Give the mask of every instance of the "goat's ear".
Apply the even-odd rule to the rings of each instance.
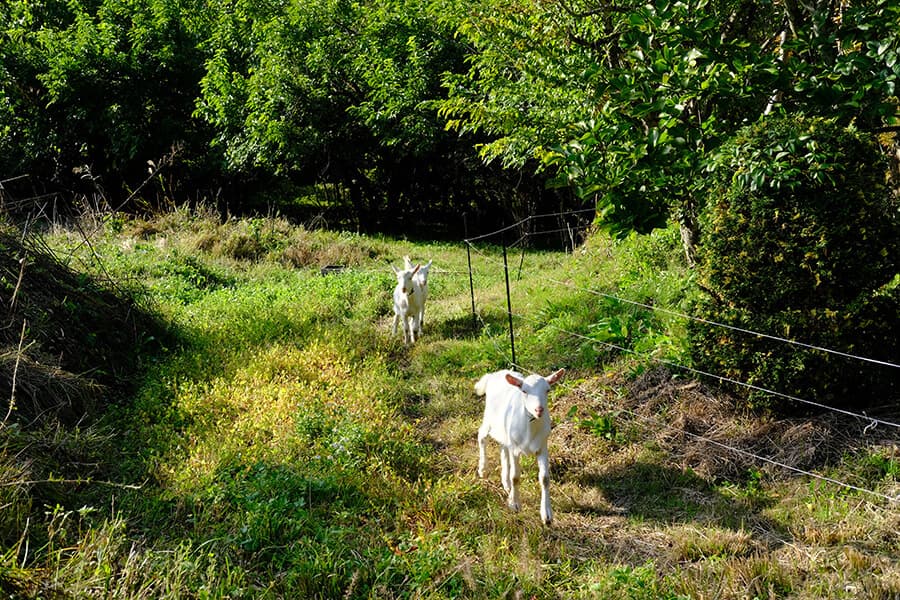
[[[399,274],[400,271],[392,265],[389,265],[394,273],[397,274]]]
[[[405,256],[403,257],[404,261],[405,269],[409,269],[413,267],[412,266],[411,260],[409,256]]]
[[[507,373],[505,376],[507,382],[513,386],[521,388],[523,384],[523,380],[515,377],[511,374]]]
[[[416,274],[419,270],[421,266],[422,265],[417,264],[413,270],[412,269],[412,274]]]
[[[559,369],[546,378],[546,380],[550,385],[554,385],[559,379],[561,379],[565,372],[565,369]]]

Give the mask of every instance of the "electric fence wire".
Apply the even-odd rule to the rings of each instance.
[[[647,424],[657,431],[659,427],[663,427],[671,431],[683,434],[691,438],[726,450],[738,455],[775,466],[795,473],[879,498],[892,503],[900,503],[900,494],[892,495],[856,485],[804,469],[721,442],[699,434],[694,433],[666,422],[643,415],[629,409],[617,407],[617,411],[628,415]],[[595,400],[602,400],[602,398],[589,394],[585,395]]]
[[[535,215],[531,215],[521,219],[516,222],[494,231],[476,236],[472,237],[464,238],[464,242],[469,243],[492,237],[518,227],[530,221],[545,218],[566,216],[590,213],[596,212],[594,208],[583,209],[550,213],[546,213]]]
[[[565,286],[571,289],[614,300],[663,314],[733,331],[792,345],[806,349],[813,350],[845,358],[891,368],[900,368],[900,364],[878,359],[871,358],[778,336],[698,317],[677,311],[620,297],[609,293],[576,285],[556,279],[549,275],[543,275],[544,279],[555,284]],[[469,242],[466,242],[477,252],[490,261],[499,262],[482,253]]]
[[[560,332],[625,353],[631,354],[641,358],[648,358],[660,364],[685,371],[697,375],[714,379],[723,383],[727,383],[778,397],[794,402],[810,406],[866,421],[871,425],[882,425],[900,429],[900,424],[858,413],[834,407],[781,392],[705,371],[677,363],[667,359],[651,356],[647,357],[638,352],[625,347],[575,332],[569,331],[551,324],[545,326],[550,327]],[[537,320],[519,313],[512,312],[513,317],[539,324]],[[475,251],[488,261],[503,266],[501,262],[490,257],[473,247]],[[547,282],[552,280],[547,277],[543,277]]]
[[[792,472],[835,485],[879,498],[895,504],[900,502],[900,493],[894,496],[885,493],[855,485],[835,478],[823,475],[733,446],[687,430],[666,422],[643,415],[629,409],[617,406],[616,411],[630,416],[647,424],[657,431],[661,426],[674,432],[683,434],[691,438],[726,450],[741,456],[776,466]],[[559,332],[580,338],[589,339],[612,348],[638,354],[617,345],[593,339],[583,335],[560,328],[555,327]],[[521,372],[539,372],[520,365],[512,365]],[[587,396],[594,400],[604,400],[603,398],[588,393]],[[514,315],[522,319],[522,315]]]
[[[529,237],[536,237],[542,235],[548,235],[558,233],[565,233],[585,230],[590,228],[592,226],[589,224],[587,225],[578,225],[570,227],[564,228],[560,228],[548,230],[543,230],[532,232],[525,234]]]

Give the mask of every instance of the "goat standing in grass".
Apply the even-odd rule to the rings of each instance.
[[[419,299],[420,303],[419,306],[417,334],[421,338],[424,322],[425,306],[428,296],[428,274],[433,260],[429,260],[425,265],[420,266],[414,276],[414,283],[418,284],[421,295]],[[404,262],[406,270],[411,270],[414,268],[409,256],[404,256]]]
[[[393,294],[394,311],[393,334],[396,335],[398,322],[402,322],[404,344],[414,343],[417,329],[420,329],[418,322],[421,309],[421,298],[422,294],[418,284],[415,280],[415,276],[420,268],[417,264],[414,268],[399,270],[390,265],[397,277],[397,282]]]
[[[486,396],[483,421],[478,434],[478,440],[480,453],[478,471],[480,477],[484,478],[486,463],[486,443],[489,436],[500,444],[501,478],[504,488],[508,493],[508,506],[516,512],[520,507],[519,485],[521,472],[520,459],[521,454],[537,456],[541,489],[541,501],[540,512],[543,523],[549,525],[552,521],[552,512],[549,493],[549,457],[547,441],[551,428],[547,399],[549,389],[565,374],[563,368],[545,378],[539,375],[524,376],[517,372],[506,370],[488,374],[482,377],[475,386],[476,394]]]

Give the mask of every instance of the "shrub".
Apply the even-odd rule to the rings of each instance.
[[[798,117],[766,120],[745,129],[721,149],[716,159],[712,200],[701,217],[703,233],[697,277],[705,293],[696,312],[702,318],[839,351],[897,363],[900,358],[900,296],[896,274],[900,262],[898,204],[885,185],[886,166],[876,146],[861,135],[821,119]],[[898,370],[701,323],[693,323],[689,331],[695,363],[701,368],[771,390],[836,406],[863,406],[879,395],[900,389]],[[769,395],[751,391],[750,402],[772,404]]]

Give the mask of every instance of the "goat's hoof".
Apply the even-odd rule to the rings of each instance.
[[[508,505],[510,509],[514,512],[518,512],[520,509],[520,505],[517,503],[513,502],[509,502]]]

